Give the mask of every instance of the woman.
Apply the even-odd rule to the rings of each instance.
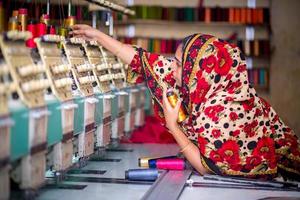
[[[194,168],[201,174],[212,173],[222,175],[271,178],[275,177],[280,173],[283,177],[299,179],[300,175],[300,160],[299,141],[291,129],[284,124],[269,104],[257,95],[254,89],[249,85],[245,57],[237,47],[210,35],[198,34],[191,35],[183,40],[182,44],[178,47],[174,58],[167,59],[159,55],[147,52],[142,49],[123,44],[102,33],[86,25],[74,25],[72,34],[78,37],[96,40],[103,46],[130,65],[128,72],[128,81],[132,83],[139,83],[145,81],[151,92],[153,99],[154,110],[157,116],[172,134],[180,147],[181,151]],[[180,100],[174,108],[169,104],[166,95],[167,88],[172,88],[179,96]],[[178,112],[181,104],[185,107],[188,113],[188,118],[178,125],[177,120]]]

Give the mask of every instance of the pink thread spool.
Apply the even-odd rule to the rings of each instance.
[[[156,165],[157,169],[176,170],[184,170],[185,168],[185,161],[183,159],[175,158],[170,158],[168,159],[159,159],[156,161]]]
[[[50,20],[50,16],[47,14],[43,14],[40,19],[40,23],[45,23],[43,24],[49,25]]]
[[[56,35],[56,30],[54,25],[50,25],[49,27],[48,25],[48,34],[55,35]]]
[[[46,34],[47,32],[47,25],[44,23],[38,23],[37,26],[37,37],[40,37]]]
[[[35,48],[36,46],[36,42],[35,44],[34,39],[36,36],[36,22],[34,20],[30,20],[27,26],[27,31],[31,32],[32,36],[31,38],[26,41],[26,46],[30,48]]]

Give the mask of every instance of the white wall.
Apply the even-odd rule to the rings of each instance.
[[[271,62],[271,73],[270,86],[271,88],[269,98],[272,105],[286,124],[292,128],[299,137],[300,135],[300,9],[300,0],[271,0],[271,16],[272,38],[272,44],[273,52]]]

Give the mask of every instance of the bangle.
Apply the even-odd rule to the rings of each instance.
[[[191,147],[189,146],[193,143],[192,142],[188,142],[188,144],[183,147],[180,151],[182,153],[187,149],[189,148],[187,147]]]

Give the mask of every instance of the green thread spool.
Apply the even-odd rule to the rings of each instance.
[[[67,37],[68,33],[68,29],[64,27],[60,27],[58,30],[58,35],[62,36]],[[58,48],[62,49],[63,47],[63,45],[61,41],[58,45]]]
[[[194,14],[195,12],[193,8],[185,8],[184,11],[184,20],[187,21],[194,21],[194,17],[195,19]]]
[[[148,49],[149,47],[149,52],[153,52],[154,50],[154,39],[150,39],[149,42],[149,46]]]

